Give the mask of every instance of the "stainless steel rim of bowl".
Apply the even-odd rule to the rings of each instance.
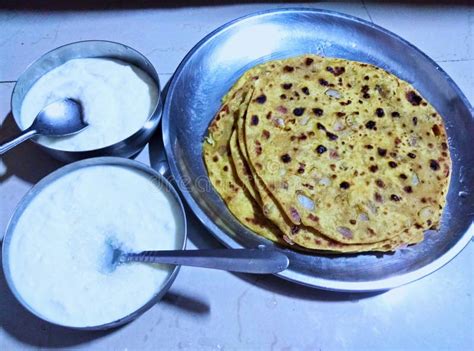
[[[68,162],[86,158],[101,156],[120,156],[129,157],[139,152],[150,138],[157,127],[161,118],[163,106],[161,87],[158,74],[153,65],[144,54],[124,44],[106,40],[83,40],[62,45],[45,53],[31,63],[27,67],[18,78],[13,90],[10,103],[13,117],[17,125],[21,130],[20,117],[21,106],[24,97],[33,84],[46,72],[73,58],[99,57],[106,58],[117,58],[135,65],[145,71],[155,81],[158,92],[158,98],[153,110],[141,129],[119,142],[101,148],[81,151],[70,151],[53,148],[43,145],[34,138],[30,140],[57,159]],[[41,74],[35,72],[45,61],[50,69],[41,70]],[[94,47],[105,52],[97,51],[94,55]],[[81,51],[87,50],[88,54],[82,55]],[[68,59],[57,58],[62,55]],[[130,57],[124,57],[125,53]],[[51,64],[55,60],[59,61]],[[34,75],[31,80],[30,75]]]
[[[27,206],[40,191],[59,178],[76,170],[87,167],[101,165],[114,165],[132,168],[149,175],[155,179],[169,191],[180,209],[182,221],[182,242],[179,246],[182,250],[186,249],[187,235],[187,221],[184,207],[179,195],[172,185],[158,172],[142,163],[137,161],[119,157],[97,157],[78,161],[64,166],[53,172],[44,178],[28,191],[18,204],[14,212],[9,221],[2,243],[2,264],[3,270],[8,287],[17,300],[30,312],[39,318],[52,324],[74,329],[83,330],[103,330],[117,327],[127,323],[135,319],[148,310],[162,298],[171,286],[180,270],[180,266],[175,266],[164,283],[152,299],[137,310],[122,318],[105,324],[93,326],[82,327],[70,326],[57,323],[44,317],[28,305],[22,298],[15,288],[9,269],[9,247],[16,223]]]
[[[355,17],[331,11],[302,8],[288,8],[263,11],[241,17],[227,23],[210,33],[194,46],[181,62],[172,78],[165,101],[162,126],[163,140],[170,169],[179,189],[192,210],[207,229],[221,242],[229,248],[239,248],[243,246],[235,240],[216,224],[200,206],[187,188],[181,174],[180,166],[173,151],[173,146],[169,134],[170,126],[173,122],[170,113],[171,97],[174,93],[180,76],[187,64],[198,51],[209,41],[222,32],[244,22],[255,18],[287,13],[306,13],[324,15],[363,25],[390,38],[402,44],[421,55],[429,64],[434,65],[451,87],[455,90],[462,101],[470,110],[472,115],[472,108],[467,99],[448,75],[430,58],[413,45],[395,34],[374,24]],[[278,274],[277,276],[296,283],[327,290],[355,292],[381,291],[393,288],[418,280],[435,271],[453,259],[470,241],[474,230],[472,222],[464,235],[447,251],[432,262],[420,268],[408,273],[401,272],[400,275],[388,277],[374,281],[340,281],[308,276],[292,270],[288,270]]]

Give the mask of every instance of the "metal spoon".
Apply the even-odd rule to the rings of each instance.
[[[282,253],[275,250],[265,249],[219,249],[197,250],[180,250],[158,251],[145,251],[137,253],[126,253],[119,248],[112,246],[112,271],[118,265],[133,262],[155,263],[190,266],[223,270],[235,272],[262,274],[271,274],[280,272],[286,269],[289,264],[289,260],[287,256]]]
[[[4,154],[5,152],[38,134],[41,135],[53,137],[57,137],[71,135],[77,133],[89,125],[84,120],[81,103],[73,99],[68,98],[66,99],[56,101],[48,105],[40,111],[30,127],[25,130],[18,136],[12,140],[0,145],[0,155]]]

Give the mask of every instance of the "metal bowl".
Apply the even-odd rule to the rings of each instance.
[[[39,318],[53,324],[80,330],[102,330],[116,327],[132,321],[157,303],[168,290],[179,272],[180,266],[175,266],[170,273],[167,279],[150,300],[136,311],[118,320],[112,321],[107,324],[83,327],[72,327],[56,323],[52,320],[45,318],[39,313],[28,305],[28,302],[23,299],[16,289],[11,274],[9,263],[9,246],[17,223],[23,212],[37,195],[50,184],[60,178],[76,170],[88,167],[100,165],[114,165],[126,167],[142,172],[150,176],[150,180],[156,182],[157,186],[169,192],[176,201],[176,208],[179,208],[181,213],[177,214],[176,218],[180,218],[181,222],[178,226],[177,235],[179,235],[179,247],[185,250],[187,238],[187,227],[185,211],[182,203],[178,194],[171,184],[159,173],[151,168],[137,161],[118,157],[99,157],[80,161],[66,165],[45,177],[39,182],[22,198],[10,220],[5,233],[2,246],[2,262],[3,270],[7,284],[15,297],[26,309]]]
[[[72,59],[79,58],[115,58],[133,64],[147,73],[155,82],[158,92],[158,99],[151,115],[140,129],[125,139],[106,147],[84,151],[68,151],[46,146],[33,137],[32,141],[38,145],[55,158],[65,162],[75,161],[81,159],[100,156],[115,156],[130,157],[138,153],[150,139],[160,120],[162,111],[161,89],[158,74],[149,60],[141,53],[123,44],[109,41],[92,40],[72,43],[59,47],[43,55],[25,70],[18,79],[13,90],[11,101],[11,108],[14,119],[18,127],[22,128],[20,121],[21,106],[25,96],[34,83],[44,74]]]
[[[265,11],[235,20],[215,30],[196,45],[184,59],[173,76],[165,102],[163,121],[163,139],[172,174],[190,207],[212,234],[225,245],[232,248],[253,247],[262,244],[274,246],[274,244],[254,234],[235,219],[219,196],[210,185],[202,156],[202,144],[209,124],[220,105],[220,100],[240,75],[250,68],[265,61],[310,53],[361,61],[374,64],[413,84],[444,118],[449,138],[449,146],[453,160],[452,179],[439,233],[428,233],[423,243],[389,254],[331,255],[311,254],[282,249],[290,258],[290,268],[277,276],[302,284],[325,289],[344,291],[372,291],[388,289],[416,280],[438,269],[458,254],[471,238],[474,212],[474,154],[472,150],[472,136],[474,132],[474,120],[469,102],[449,76],[433,61],[412,45],[396,35],[376,25],[354,17],[334,12],[299,8]]]

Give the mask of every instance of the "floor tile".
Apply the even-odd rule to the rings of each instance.
[[[445,5],[415,3],[408,7],[404,4],[394,2],[382,3],[365,2],[367,8],[371,17],[375,23],[399,35],[415,45],[435,60],[459,60],[474,59],[474,7],[464,6],[446,3]]]
[[[0,13],[1,32],[0,39],[0,81],[15,80],[31,62],[46,52],[66,43],[90,39],[103,39],[121,42],[138,50],[148,57],[160,73],[172,73],[185,55],[197,42],[214,29],[232,19],[257,11],[273,8],[291,6],[287,4],[247,4],[211,7],[205,6],[195,8],[141,9],[127,11],[117,10],[82,12],[52,11],[48,12],[14,11]],[[340,11],[356,16],[368,19],[365,9],[360,3],[344,3],[332,3],[302,4],[290,4],[294,6],[314,7]]]

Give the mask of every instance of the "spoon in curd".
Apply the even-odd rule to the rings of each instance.
[[[52,137],[60,137],[75,134],[83,130],[88,125],[84,118],[81,104],[77,101],[68,97],[67,99],[59,100],[52,103],[43,108],[38,114],[30,127],[26,129],[18,136],[0,146],[0,155],[2,155],[12,148],[29,139],[36,135],[40,135]]]
[[[109,240],[106,244],[108,247],[108,253],[105,264],[110,272],[116,269],[118,265],[134,262],[165,264],[190,266],[223,270],[234,272],[260,274],[274,274],[282,271],[288,268],[289,264],[289,260],[286,255],[276,250],[268,249],[261,247],[254,249],[214,249],[180,250],[144,251],[136,253],[128,252],[122,248],[120,244],[114,240]]]

